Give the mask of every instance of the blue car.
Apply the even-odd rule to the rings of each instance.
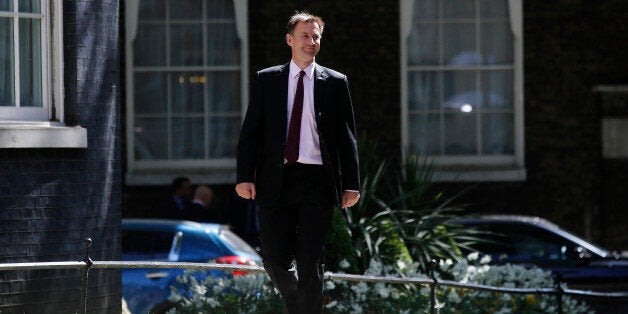
[[[628,260],[562,229],[558,226],[544,219],[537,217],[510,215],[486,215],[484,216],[456,219],[452,223],[466,227],[471,227],[480,232],[480,237],[485,240],[472,245],[472,249],[486,255],[490,255],[493,263],[498,264],[507,263],[525,265],[535,265],[556,275],[560,274],[563,281],[567,283],[569,288],[576,289],[604,291],[628,291]]]
[[[250,265],[261,265],[261,259],[257,252],[224,225],[186,221],[151,219],[122,219],[122,256],[125,261],[199,262],[203,263],[212,260],[218,263]],[[184,269],[123,269],[122,274],[123,296],[131,313],[163,313],[174,306],[168,299],[170,292],[170,286],[175,284],[177,275],[183,275]],[[223,271],[210,271],[211,276],[226,276]]]

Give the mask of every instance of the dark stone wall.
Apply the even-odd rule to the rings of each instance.
[[[91,258],[95,260],[120,260],[121,173],[120,158],[120,103],[117,86],[119,86],[118,18],[119,0],[63,1],[64,37],[65,116],[67,125],[80,125],[88,130],[88,149],[0,149],[0,164],[3,170],[0,177],[0,263],[62,261],[78,261],[84,258],[84,238],[91,237],[94,241],[91,250]],[[9,271],[0,273],[0,313],[72,313],[81,311],[81,270],[48,270],[44,271]],[[88,313],[120,313],[121,287],[120,272],[115,270],[91,270],[89,280]]]
[[[603,237],[602,230],[623,222],[608,221],[605,226],[600,212],[603,174],[602,170],[601,111],[594,97],[594,86],[601,84],[616,84],[628,82],[628,67],[625,50],[620,46],[627,41],[628,2],[622,1],[559,1],[550,3],[546,1],[524,1],[525,59],[525,75],[526,161],[529,177],[527,185],[531,199],[528,210],[532,213],[547,217],[571,230],[583,235],[591,228],[590,233],[592,240],[610,245],[608,235]],[[618,249],[626,249],[628,243],[615,243]]]

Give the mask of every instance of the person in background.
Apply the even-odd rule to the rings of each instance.
[[[171,184],[172,193],[162,204],[159,211],[159,218],[174,219],[183,219],[186,210],[190,210],[193,188],[190,179],[186,177],[176,177]]]
[[[211,209],[210,206],[213,200],[214,196],[213,190],[206,185],[200,185],[195,189],[194,193],[194,197],[192,201],[191,207],[189,212],[184,219],[202,222],[211,222],[216,223],[220,222],[220,218],[217,212]]]

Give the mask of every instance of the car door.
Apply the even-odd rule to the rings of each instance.
[[[146,313],[159,304],[167,301],[170,294],[170,286],[175,282],[176,278],[182,271],[174,269],[165,269],[127,268],[122,271],[123,294],[131,313]],[[128,261],[178,261],[181,247],[181,233],[170,231],[142,230],[124,230],[122,234],[123,260]]]
[[[486,227],[494,234],[495,240],[499,242],[498,248],[494,249],[492,253],[493,258],[501,258],[500,262],[506,263],[528,265],[535,265],[543,269],[551,271],[555,274],[560,274],[565,281],[574,284],[593,284],[607,280],[614,276],[612,269],[591,262],[591,257],[584,256],[585,253],[579,245],[549,230],[535,225],[518,222],[505,222],[492,224]]]

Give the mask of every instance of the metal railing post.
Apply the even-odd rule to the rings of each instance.
[[[89,256],[89,252],[92,242],[92,238],[85,238],[84,242],[85,250],[85,254],[83,262],[85,262],[85,266],[83,270],[82,285],[82,290],[81,303],[82,313],[87,314],[87,295],[88,275],[89,271],[93,264],[93,262]]]
[[[559,273],[558,272],[554,278],[554,285],[557,292],[558,310],[558,314],[563,314],[563,302],[562,302],[564,291],[561,284],[562,278],[562,274]]]
[[[435,269],[438,265],[436,261],[432,259],[429,263],[429,267],[430,277],[434,283],[430,283],[430,312],[431,314],[435,314],[436,312],[436,296],[435,294],[438,282],[435,276]]]

